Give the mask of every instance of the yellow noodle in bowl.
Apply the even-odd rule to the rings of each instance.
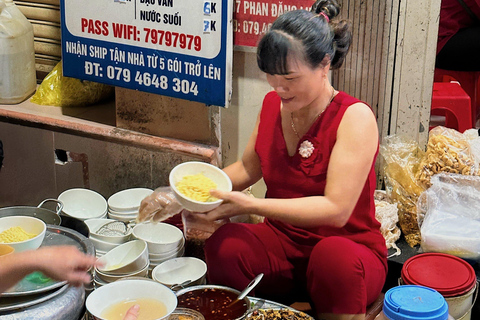
[[[210,178],[206,177],[203,173],[199,173],[194,175],[187,175],[182,178],[176,185],[177,190],[187,197],[193,200],[204,202],[210,202],[218,200],[210,195],[210,190],[217,188],[217,184],[213,182]]]
[[[208,163],[196,161],[190,161],[179,164],[170,171],[169,178],[169,184],[179,203],[186,209],[193,212],[208,212],[219,206],[224,200],[218,199],[210,195],[210,190],[217,190],[225,192],[232,192],[232,182],[226,173],[218,167]]]
[[[0,243],[10,243],[19,242],[27,240],[34,238],[37,234],[35,234],[29,233],[19,226],[14,226],[16,227],[11,227],[8,229],[0,233]]]

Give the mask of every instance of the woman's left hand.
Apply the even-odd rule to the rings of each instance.
[[[255,198],[247,195],[241,192],[236,191],[230,192],[226,192],[218,190],[211,190],[210,194],[215,197],[223,200],[222,204],[218,207],[214,209],[206,214],[206,219],[211,221],[218,220],[244,214],[249,214],[253,213],[254,205]]]

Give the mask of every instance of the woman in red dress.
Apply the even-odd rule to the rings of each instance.
[[[374,193],[376,182],[374,166],[378,152],[378,132],[375,116],[369,106],[345,93],[335,90],[328,80],[328,70],[340,67],[348,50],[351,39],[350,25],[345,21],[331,21],[339,12],[339,5],[333,0],[320,0],[313,5],[312,12],[301,10],[288,12],[279,17],[259,43],[257,54],[259,68],[265,72],[273,91],[266,95],[255,127],[241,160],[223,169],[232,180],[235,192],[211,191],[212,195],[224,200],[221,206],[208,213],[206,217],[211,221],[243,214],[256,214],[266,218],[261,224],[229,223],[219,228],[206,242],[205,249],[209,282],[242,289],[259,273],[265,273],[255,292],[257,296],[288,302],[285,297],[298,301],[299,293],[309,297],[319,319],[364,319],[367,306],[378,297],[385,282],[387,266],[385,241],[379,230],[380,225],[375,218]],[[263,177],[267,187],[265,199],[250,197],[240,192]]]

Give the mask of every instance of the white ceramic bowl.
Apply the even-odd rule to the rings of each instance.
[[[146,188],[133,188],[124,190],[118,192],[109,197],[107,202],[110,210],[120,212],[126,212],[138,210],[143,199],[151,194],[153,190]]]
[[[137,216],[138,213],[130,214],[117,214],[110,212],[108,212],[108,218],[126,222],[128,222],[136,220]]]
[[[149,253],[149,258],[155,260],[166,259],[164,258],[172,257],[172,255],[176,254],[181,251],[184,247],[185,243],[185,239],[183,239],[177,248],[176,248],[172,250],[168,251],[158,254],[150,252]]]
[[[153,298],[163,303],[166,307],[166,314],[157,319],[167,319],[177,306],[177,298],[174,292],[167,287],[159,283],[149,279],[126,279],[103,285],[90,293],[86,300],[86,310],[96,319],[101,320],[105,320],[101,315],[105,310],[113,305],[126,301],[130,301],[145,298]],[[141,304],[139,309],[142,309]]]
[[[28,250],[32,250],[36,249],[40,247],[44,239],[46,231],[46,224],[41,220],[37,218],[28,216],[10,216],[6,217],[0,218],[0,233],[4,231],[13,227],[20,227],[28,233],[37,235],[30,239],[23,241],[17,242],[13,242],[5,243],[13,248],[15,252],[20,252]]]
[[[103,217],[107,212],[107,201],[102,195],[90,189],[78,188],[70,189],[63,192],[59,195],[58,200],[64,204],[63,211],[66,215],[84,220]]]
[[[148,272],[149,265],[147,262],[147,265],[143,268],[135,272],[124,274],[110,274],[102,272],[96,268],[95,269],[96,276],[102,281],[107,282],[113,282],[123,278],[130,277],[146,277]]]
[[[185,249],[184,247],[179,250],[180,251],[175,252],[170,255],[165,257],[165,258],[154,259],[150,257],[149,260],[151,265],[157,266],[158,265],[164,262],[173,258],[180,257],[181,257],[184,255]]]
[[[96,250],[96,252],[103,252],[104,254],[115,248],[119,246],[119,244],[108,242],[90,236],[89,239],[93,244]]]
[[[131,211],[116,211],[110,208],[108,208],[108,213],[109,213],[120,216],[131,215],[137,215],[139,211],[139,208],[136,209]]]
[[[187,285],[193,285],[202,284],[206,276],[207,266],[203,260],[193,257],[180,257],[168,260],[155,267],[152,272],[152,278],[156,281],[170,287],[176,284],[181,284],[187,281],[192,281]]]
[[[144,268],[149,262],[147,244],[142,240],[133,240],[117,246],[117,247],[109,251],[99,259],[104,265],[98,268],[101,272],[109,274],[126,274],[136,272]]]
[[[131,238],[132,228],[127,227],[127,232],[125,235],[117,236],[113,236],[100,234],[96,232],[104,225],[111,222],[115,222],[115,219],[110,219],[104,218],[102,219],[89,219],[84,221],[89,229],[90,234],[90,238],[92,238],[100,240],[111,243],[119,244],[127,242]]]
[[[176,186],[179,181],[181,181],[184,176],[191,175],[195,175],[201,173],[208,178],[210,178],[217,186],[217,190],[228,191],[226,192],[232,191],[232,184],[230,179],[224,171],[213,165],[202,162],[190,161],[192,162],[186,162],[178,165],[172,169],[169,175],[169,183],[179,203],[186,209],[193,212],[207,212],[217,207],[221,204],[222,200],[220,199],[210,202],[202,202],[191,199],[179,192]]]
[[[160,254],[171,251],[179,247],[184,240],[182,231],[177,227],[170,224],[160,222],[158,223],[148,222],[146,223],[141,223],[134,226],[132,233],[134,238],[144,240],[147,244],[149,253]]]

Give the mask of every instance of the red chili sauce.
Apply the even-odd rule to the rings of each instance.
[[[206,320],[233,320],[243,316],[248,309],[247,304],[245,300],[238,301],[231,305],[230,304],[238,298],[238,294],[227,290],[216,288],[204,288],[192,290],[178,296],[178,307],[183,307],[196,310],[203,314]]]

